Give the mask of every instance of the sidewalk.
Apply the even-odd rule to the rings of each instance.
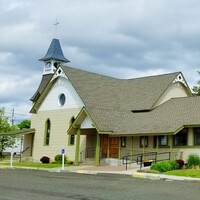
[[[126,171],[124,166],[110,166],[112,165],[98,166],[98,167],[91,165],[86,165],[84,166],[75,166],[67,167],[62,171],[66,172],[84,173],[89,174],[107,173],[114,174],[120,174],[133,175],[131,174],[136,173],[139,168],[137,167],[129,167],[128,171],[127,169]],[[61,171],[63,170],[59,170]]]
[[[106,173],[113,174],[130,175],[135,178],[145,178],[153,180],[157,180],[172,181],[174,180],[179,181],[199,181],[200,183],[200,178],[196,178],[177,176],[160,174],[146,173],[141,173],[136,171],[140,168],[136,167],[129,167],[127,171],[124,166],[112,166],[108,165],[106,166],[101,166],[97,167],[93,166],[76,166],[68,167],[63,170],[59,169],[57,169],[57,172],[70,172],[86,174],[101,174]],[[147,169],[150,167],[146,167],[142,169]]]

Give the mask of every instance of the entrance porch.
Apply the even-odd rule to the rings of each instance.
[[[18,137],[20,140],[20,144],[19,151],[14,153],[19,154],[19,160],[21,163],[22,159],[29,160],[29,161],[32,160],[33,149],[34,137],[35,133],[35,129],[31,128],[23,128],[25,129],[16,130],[9,132],[5,133],[1,133],[0,136],[7,136]]]
[[[79,165],[79,162],[82,162],[87,159],[93,159],[95,165],[98,166],[104,163],[112,165],[122,165],[122,158],[125,156],[129,156],[134,155],[138,154],[143,155],[142,158],[144,160],[148,159],[147,154],[151,153],[156,154],[156,160],[165,160],[164,155],[171,155],[168,159],[172,160],[181,159],[186,160],[188,155],[193,152],[200,151],[199,145],[200,145],[199,139],[200,127],[182,127],[175,132],[161,133],[148,133],[132,134],[114,133],[108,126],[106,130],[104,129],[100,129],[92,119],[87,111],[83,108],[78,115],[71,125],[68,130],[68,135],[76,135],[75,158],[75,165]],[[80,135],[86,135],[86,145],[80,147]],[[105,125],[108,124],[104,120]],[[136,158],[135,163],[137,160],[137,155]],[[134,156],[133,157],[130,159],[134,159]]]
[[[169,135],[168,138],[168,142],[166,146],[160,147],[159,142],[159,137],[155,136],[148,136],[148,141],[146,141],[146,136],[122,136],[124,137],[110,135],[106,134],[99,134],[95,128],[91,129],[77,129],[75,161],[75,165],[79,165],[79,163],[83,163],[89,161],[89,163],[98,166],[104,164],[112,165],[116,165],[120,166],[123,165],[123,157],[128,156],[132,158],[133,163],[137,163],[138,155],[143,155],[142,158],[144,160],[151,159],[152,155],[154,155],[154,160],[165,160],[169,159],[171,160],[180,159],[183,153],[177,148],[172,148],[172,144],[173,136]],[[80,146],[80,135],[86,135],[86,143],[85,148],[81,149]]]

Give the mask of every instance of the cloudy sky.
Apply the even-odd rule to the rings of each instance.
[[[54,24],[57,18],[59,23],[56,36],[60,41],[65,57],[71,61],[68,65],[78,68],[90,71],[120,78],[131,78],[165,73],[178,71],[182,71],[191,88],[196,82],[200,78],[197,73],[200,68],[200,0],[41,0],[1,0],[0,17],[0,106],[6,108],[7,115],[10,116],[13,108],[15,109],[15,120],[18,121],[29,117],[29,111],[31,107],[30,97],[33,95],[39,84],[41,79],[43,67],[43,63],[37,60],[45,55],[51,41],[55,36],[55,28]]]

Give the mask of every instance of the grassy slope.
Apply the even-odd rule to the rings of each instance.
[[[196,170],[186,169],[184,170],[177,170],[169,171],[164,174],[169,175],[183,176],[196,178],[200,178],[200,170]]]
[[[22,163],[18,162],[13,162],[13,166],[29,167],[42,168],[56,168],[61,167],[61,164],[48,164],[38,163],[20,162]],[[8,165],[9,167],[10,163],[0,163],[0,167],[2,165]],[[68,166],[67,164],[64,166]]]

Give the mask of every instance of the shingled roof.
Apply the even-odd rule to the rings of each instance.
[[[127,135],[131,134],[132,135],[151,134],[155,135],[156,134],[173,134],[181,128],[189,126],[200,126],[200,120],[199,116],[200,110],[200,97],[187,97],[183,98],[174,98],[157,107],[149,112],[141,112],[135,113],[128,111],[124,111],[109,109],[95,108],[87,107],[85,108],[94,121],[100,132],[109,132],[107,131],[113,132],[113,134]]]
[[[175,98],[167,101],[159,106],[153,108],[154,105],[170,85],[181,72],[177,72],[168,74],[131,79],[119,79],[85,71],[65,66],[61,66],[63,71],[75,89],[85,105],[85,109],[95,123],[100,132],[113,132],[113,134],[169,134],[173,134],[182,127],[192,125],[196,126],[200,125],[199,112],[200,114],[200,97]],[[45,75],[36,93],[32,98],[37,101],[37,98],[44,93],[45,88],[51,89],[50,83],[53,75]]]
[[[89,72],[86,71],[65,66],[61,66],[62,69],[79,95],[83,102],[86,107],[90,107],[106,109],[110,109],[126,111],[145,111],[150,110],[165,91],[168,87],[175,79],[181,72],[177,72],[168,74],[152,76],[140,78],[130,79],[119,79]],[[47,86],[51,81],[53,74],[49,75],[43,75],[41,83],[38,89],[31,99],[33,102],[37,101]]]
[[[58,39],[53,39],[46,54],[43,58],[39,59],[41,61],[55,60],[63,62],[69,62],[69,60],[64,57],[61,46],[60,47],[60,43]]]
[[[42,93],[47,85],[49,83],[53,76],[53,74],[46,74],[48,75],[44,75],[43,74],[42,79],[38,88],[34,95],[30,98],[31,101],[35,102],[39,97]]]
[[[144,110],[150,110],[159,98],[178,75],[180,72],[173,73],[169,74],[145,77],[141,78],[129,79],[119,79],[85,71],[68,67],[63,66],[62,68],[77,92],[84,103],[86,107],[92,107],[106,109],[137,111]]]

